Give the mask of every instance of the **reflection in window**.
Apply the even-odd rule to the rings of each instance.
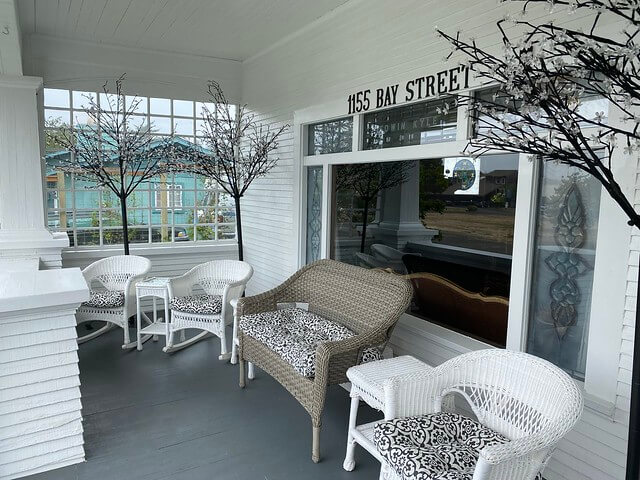
[[[368,193],[353,182],[343,181],[342,175],[351,178],[372,174],[370,164],[334,166],[334,197],[332,217],[331,258],[370,268],[379,268],[407,276],[413,282],[415,294],[411,309],[413,314],[497,346],[505,346],[506,336],[518,165],[518,155],[509,154],[469,158],[451,158],[382,163],[378,168],[380,179],[395,175],[402,179],[394,184],[385,185],[379,180]]]
[[[473,122],[475,135],[489,134],[498,135],[506,135],[511,125],[520,120],[521,116],[513,113],[519,111],[522,105],[522,100],[514,100],[513,97],[495,87],[476,91],[474,95],[474,101],[486,108],[494,109],[501,113],[501,119],[507,124],[506,131],[502,123],[479,111],[470,110]],[[607,99],[594,95],[585,95],[580,98],[580,103],[576,111],[577,114],[588,120],[600,119],[600,122],[606,123],[608,118],[609,103]],[[539,122],[546,125],[545,116],[541,115]],[[581,122],[581,127],[588,127],[587,122]],[[543,127],[538,127],[534,130],[543,132]]]
[[[427,101],[370,113],[364,116],[364,150],[434,143],[436,142],[455,141],[457,126],[457,109],[454,98],[449,97],[441,99]]]
[[[546,161],[542,166],[539,188],[539,206],[537,213],[529,328],[528,332],[527,351],[548,360],[564,369],[577,379],[584,380],[586,366],[587,342],[593,278],[601,186],[592,176],[566,165]]]
[[[353,120],[351,117],[320,123],[308,125],[308,155],[316,155],[332,153],[350,152],[352,149],[353,127]]]

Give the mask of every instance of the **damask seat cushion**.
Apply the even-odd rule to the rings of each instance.
[[[243,316],[240,320],[239,327],[243,333],[257,340],[279,355],[285,361],[291,365],[297,372],[306,377],[315,377],[315,360],[316,348],[320,343],[348,339],[356,334],[350,329],[336,322],[299,308],[287,308],[279,310]],[[362,355],[361,362],[377,360],[381,359],[380,348],[372,347],[365,350]]]
[[[123,291],[97,290],[90,290],[90,299],[82,304],[83,306],[95,308],[115,308],[122,307],[125,302],[125,295]]]
[[[188,296],[183,296],[173,297],[170,302],[170,307],[171,309],[179,312],[206,315],[220,314],[222,309],[222,296],[218,295],[192,295]]]
[[[378,423],[374,428],[374,442],[378,451],[395,472],[403,479],[436,480],[472,480],[475,467],[479,457],[479,452],[486,447],[504,443],[509,440],[499,433],[469,418],[454,413],[438,413],[427,415],[395,419]]]

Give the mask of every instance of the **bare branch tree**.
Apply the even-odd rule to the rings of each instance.
[[[215,180],[234,200],[236,217],[236,233],[239,251],[239,260],[243,259],[242,225],[241,218],[241,199],[253,181],[268,174],[276,165],[277,159],[271,155],[278,147],[278,141],[289,125],[283,125],[275,128],[258,122],[254,114],[248,112],[246,105],[240,105],[237,109],[229,103],[220,85],[214,81],[208,83],[208,96],[213,105],[211,109],[205,106],[202,113],[204,118],[202,135],[206,149],[200,150],[192,167],[196,173]]]
[[[586,172],[598,180],[627,216],[629,224],[640,229],[640,215],[635,211],[632,198],[626,196],[615,176],[616,162],[637,160],[640,148],[640,4],[637,0],[513,0],[522,4],[521,17],[508,16],[497,23],[502,40],[503,54],[495,54],[483,49],[473,40],[463,40],[460,35],[438,31],[453,47],[452,55],[459,55],[480,81],[497,87],[488,95],[482,95],[478,98],[460,96],[460,101],[468,105],[478,134],[468,142],[467,151],[475,156],[491,150],[528,153],[533,158],[561,162]],[[640,478],[640,323],[640,312],[636,306],[636,319],[629,441],[627,457],[627,480]],[[552,9],[565,8],[570,13],[578,11],[592,16],[587,30],[526,20],[529,5],[545,3]],[[510,23],[526,33],[516,39],[509,38],[505,26]],[[613,32],[604,25],[622,25],[622,31]],[[604,108],[592,108],[602,103]]]
[[[127,212],[127,199],[141,183],[148,181],[160,174],[175,170],[181,165],[177,162],[178,152],[170,138],[158,139],[153,136],[152,126],[139,121],[134,115],[143,99],[135,97],[126,101],[123,91],[124,74],[115,81],[115,92],[110,94],[108,82],[103,85],[103,96],[100,102],[92,96],[86,96],[88,122],[73,128],[61,128],[54,131],[52,140],[71,154],[58,162],[60,170],[86,178],[111,191],[120,200],[123,233],[124,253],[129,255],[129,244]]]
[[[353,190],[364,202],[362,217],[362,226],[360,252],[364,253],[369,210],[371,204],[377,197],[379,193],[387,189],[403,184],[408,180],[411,169],[411,162],[378,162],[363,164],[346,164],[338,167],[336,177],[336,190],[345,189]]]

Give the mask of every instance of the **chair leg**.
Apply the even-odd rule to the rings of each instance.
[[[249,380],[253,380],[255,377],[255,372],[254,365],[252,362],[248,362],[248,378]]]
[[[230,360],[231,364],[236,364],[238,355],[237,352],[237,344],[238,340],[237,336],[238,326],[238,319],[235,313],[235,308],[234,311],[233,329],[232,334],[232,347],[231,358]]]
[[[313,425],[312,449],[312,460],[314,463],[318,463],[320,459],[320,424],[316,425]]]
[[[229,360],[230,356],[230,353],[228,353],[226,337],[226,329],[223,321],[221,327],[220,331],[221,353],[219,356],[219,360]]]
[[[244,359],[240,358],[239,361],[239,384],[240,388],[245,388],[246,381],[245,378],[245,363],[246,363]]]
[[[130,333],[129,329],[128,318],[124,323],[123,327],[124,333],[124,342],[122,346],[123,349],[127,349],[132,347],[130,337]],[[136,347],[137,345],[137,341],[135,345]]]
[[[353,471],[355,464],[355,459],[354,457],[356,442],[351,432],[355,429],[358,409],[360,400],[358,396],[351,397],[351,403],[349,419],[347,445],[345,458],[343,465],[344,470],[349,471]]]

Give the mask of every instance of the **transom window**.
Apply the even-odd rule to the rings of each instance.
[[[63,172],[57,165],[71,154],[57,143],[53,134],[58,129],[78,130],[88,123],[89,97],[95,99],[103,107],[110,99],[103,93],[74,91],[47,88],[44,95],[45,113],[44,117],[47,206],[47,223],[50,230],[67,232],[71,246],[96,246],[120,244],[123,240],[120,202],[110,190],[99,187],[94,179],[80,174]],[[141,184],[127,199],[127,213],[129,228],[129,242],[134,243],[151,243],[231,240],[235,238],[235,212],[233,200],[209,179],[188,172],[161,175]],[[202,110],[205,105],[211,111],[215,111],[215,105],[191,101],[160,98],[137,97],[142,100],[137,107],[134,121],[142,125],[148,125],[154,135],[160,139],[173,135],[173,140],[186,146],[202,144],[200,135],[204,122]],[[126,96],[125,100],[129,105],[136,97]]]

